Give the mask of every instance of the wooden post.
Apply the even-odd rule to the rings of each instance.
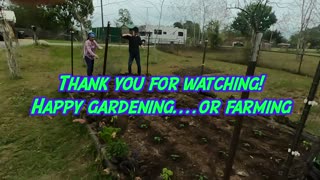
[[[292,151],[288,153],[288,157],[284,167],[283,169],[284,169],[282,176],[285,178],[287,178],[293,161],[294,157],[291,153],[297,150],[301,135],[305,126],[307,120],[312,104],[310,104],[308,103],[314,101],[315,96],[317,92],[318,84],[319,86],[320,74],[320,60],[318,64],[317,70],[313,79],[313,82],[311,86],[307,100],[307,101],[305,104],[303,112],[300,119],[300,124],[296,131],[296,133],[294,137],[293,142],[290,148],[291,150]]]
[[[74,48],[73,43],[74,39],[73,36],[74,32],[72,28],[70,34],[71,32],[71,75],[73,76],[74,75],[73,71],[74,67],[73,69],[74,62],[73,64],[74,60],[74,51],[73,53]]]
[[[201,73],[201,77],[203,75],[204,71],[204,67],[205,63],[206,53],[208,42],[208,40],[205,40],[205,44],[203,56],[202,66]]]
[[[110,27],[110,22],[108,22],[107,30],[105,40],[105,51],[104,58],[103,71],[103,75],[106,75],[106,66],[107,62],[108,48],[109,41]]]
[[[228,156],[228,161],[227,159],[226,166],[224,176],[224,180],[229,180],[231,174],[234,161],[240,138],[240,135],[242,127],[244,116],[237,116],[233,134],[232,139],[230,145]],[[255,71],[257,60],[258,55],[262,37],[263,33],[255,33],[254,40],[254,48],[253,46],[252,56],[248,64],[247,69],[246,76],[253,76]],[[242,92],[241,99],[248,99],[250,94],[248,90],[247,92]]]
[[[149,76],[149,56],[150,44],[150,40],[151,32],[148,32],[148,43],[147,56],[147,76]]]

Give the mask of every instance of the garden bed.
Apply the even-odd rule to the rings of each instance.
[[[99,143],[107,146],[113,143],[114,147],[114,153],[120,155],[127,154],[125,146],[120,139],[128,145],[129,156],[114,159],[110,157],[110,161],[116,166],[123,177],[139,177],[145,180],[153,180],[159,177],[164,168],[170,169],[173,173],[172,179],[183,180],[201,179],[201,177],[207,177],[207,179],[222,179],[226,159],[235,121],[234,117],[226,117],[221,115],[219,116],[126,116],[110,117],[112,116],[87,117],[93,130],[96,131],[99,138]],[[250,179],[276,179],[280,168],[287,157],[289,144],[293,137],[293,129],[262,117],[245,117],[240,143],[234,166],[234,172],[232,178],[237,179],[241,178]],[[103,94],[105,99],[163,98],[175,98],[177,101],[177,108],[195,108],[201,100],[209,97],[205,95],[197,93],[161,93],[155,92],[151,93],[146,91],[139,93],[123,93],[111,92]],[[301,146],[299,150],[301,156],[295,159],[291,174],[292,179],[303,176],[303,170],[310,151],[305,146]],[[100,98],[102,93],[73,93],[74,98]],[[114,82],[112,80],[109,85],[110,89],[113,89]],[[115,134],[111,131],[115,131],[119,128],[119,132]],[[99,135],[102,130],[104,133],[104,137]],[[117,146],[112,142],[118,142]]]

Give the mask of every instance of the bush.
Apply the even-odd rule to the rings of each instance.
[[[108,157],[109,159],[114,158],[124,158],[128,156],[129,152],[129,148],[128,146],[125,142],[121,140],[117,140],[117,141],[112,142],[109,144],[108,145],[107,151]]]

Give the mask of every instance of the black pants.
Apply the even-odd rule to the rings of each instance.
[[[140,56],[140,52],[138,51],[136,52],[130,52],[129,54],[128,69],[129,74],[132,74],[132,69],[131,69],[133,61],[135,58],[136,62],[139,76],[140,74],[141,76],[141,71]]]
[[[94,60],[89,58],[86,56],[85,55],[85,59],[87,66],[87,74],[88,76],[92,76],[93,71],[94,67]]]

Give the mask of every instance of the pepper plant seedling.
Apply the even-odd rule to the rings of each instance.
[[[141,124],[140,127],[142,129],[147,129],[148,127],[148,125],[146,124]]]
[[[172,154],[171,157],[171,159],[175,161],[176,160],[180,158],[180,156],[176,154]]]
[[[255,135],[260,136],[260,137],[263,136],[263,132],[259,130],[255,130],[253,131]]]
[[[171,171],[171,170],[167,168],[163,168],[162,170],[162,174],[161,172],[160,177],[164,180],[171,180],[171,178],[173,175],[173,171]]]
[[[303,143],[303,147],[307,150],[311,149],[312,146],[312,142],[309,142],[304,140]]]
[[[157,141],[155,142],[160,143],[162,140],[162,138],[158,136],[156,136],[155,138],[154,136],[154,141]]]

